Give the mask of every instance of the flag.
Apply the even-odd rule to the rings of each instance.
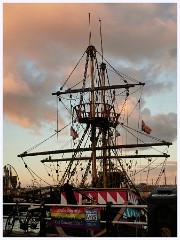
[[[78,138],[79,137],[78,133],[74,130],[72,126],[71,125],[70,134],[73,138],[74,139]]]
[[[143,120],[142,121],[142,131],[147,132],[145,133],[150,134],[152,130],[151,129],[151,128],[147,126]]]

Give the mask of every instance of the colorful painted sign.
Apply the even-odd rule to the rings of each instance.
[[[51,210],[51,217],[53,222],[55,226],[58,226],[66,228],[75,228],[91,230],[98,230],[100,227],[100,208],[71,207],[52,207]]]

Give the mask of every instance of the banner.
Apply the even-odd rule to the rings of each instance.
[[[51,217],[53,222],[55,226],[60,226],[66,228],[75,228],[91,230],[99,230],[100,228],[100,208],[96,208],[78,207],[52,207],[51,210]]]

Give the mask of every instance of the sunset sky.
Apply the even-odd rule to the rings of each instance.
[[[99,17],[102,22],[103,44],[104,54],[114,67],[124,73],[146,84],[143,93],[143,107],[142,111],[148,124],[152,130],[152,135],[173,143],[168,152],[171,156],[168,160],[166,174],[169,181],[173,182],[176,175],[177,165],[177,51],[177,3],[159,3],[103,3],[86,4],[60,3],[49,4],[45,3],[3,3],[3,10],[3,165],[10,164],[15,168],[23,185],[31,184],[31,177],[22,160],[16,156],[22,153],[51,136],[56,128],[56,99],[51,93],[57,91],[67,78],[87,47],[89,32],[88,14],[91,13],[92,43],[100,50],[99,23]],[[42,157],[33,159],[24,161],[36,172],[46,178],[41,162]],[[63,138],[59,139],[59,143],[55,137],[43,150],[48,150],[55,144],[63,143]],[[60,112],[59,127],[62,128],[64,124],[64,112]],[[66,130],[63,135],[68,135],[70,130]]]

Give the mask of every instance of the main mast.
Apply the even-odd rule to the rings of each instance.
[[[91,91],[90,108],[90,113],[91,131],[91,139],[92,155],[91,153],[92,159],[92,185],[95,185],[97,181],[96,161],[96,149],[95,151],[96,145],[96,134],[95,117],[95,106],[94,89],[94,59],[96,56],[96,50],[94,46],[90,45],[87,50],[87,54],[90,56],[90,64],[91,82]]]
[[[87,50],[87,55],[90,56],[90,67],[91,85],[91,91],[90,108],[90,115],[92,119],[91,130],[91,143],[92,151],[91,155],[92,159],[92,185],[95,185],[97,181],[96,161],[96,149],[95,151],[96,145],[96,127],[94,123],[95,115],[95,106],[94,89],[94,60],[96,56],[96,51],[95,47],[91,45],[91,27],[90,16],[90,12],[89,14],[89,46]]]

